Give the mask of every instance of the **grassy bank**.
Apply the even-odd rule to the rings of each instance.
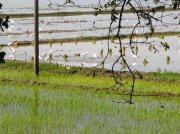
[[[50,16],[48,17],[63,16],[71,16],[84,15],[88,15],[92,14],[91,15],[96,13],[96,11],[86,11],[88,12],[84,11],[83,12],[81,11],[77,12],[61,12],[45,13],[40,13],[39,16],[42,17],[46,17]],[[11,17],[9,18],[27,18],[35,16],[33,15],[35,14],[1,14],[1,17],[6,17],[8,15]],[[112,12],[108,10],[104,10],[106,11],[103,11],[99,14],[109,14]],[[174,11],[174,9],[172,8],[165,8],[167,9],[163,10],[163,12]],[[125,10],[124,13],[132,13],[132,11],[130,10]],[[144,9],[144,11],[148,12],[152,10],[149,9]],[[157,10],[157,12],[162,12],[162,10]],[[120,10],[116,10],[119,12],[120,12]],[[177,12],[179,9],[176,9]]]
[[[95,42],[99,40],[107,40],[108,38],[108,36],[106,35],[104,36],[83,36],[75,38],[69,38],[53,39],[44,39],[40,40],[40,44],[59,43],[62,44],[64,43],[73,42]],[[180,32],[156,32],[151,35],[151,33],[141,34],[137,34],[139,35],[134,34],[133,36],[137,38],[145,38],[146,35],[149,38],[155,37],[164,38],[164,36],[178,36],[178,37],[180,36]],[[16,41],[15,44],[17,46],[26,46],[31,45],[34,43],[31,41]],[[130,37],[130,34],[121,34],[121,39],[126,39]],[[114,35],[110,35],[110,40],[115,40],[118,38]],[[3,47],[7,46],[7,44],[0,44],[1,47]]]
[[[68,87],[73,88],[73,87],[82,89],[101,90],[108,87],[112,87],[114,84],[114,80],[112,76],[111,71],[100,69],[98,69],[94,70],[95,69],[81,68],[75,67],[68,69],[66,67],[62,67],[57,64],[48,64],[44,63],[40,64],[40,70],[41,72],[40,77],[36,77],[33,72],[33,65],[32,63],[28,63],[17,61],[8,61],[4,64],[0,65],[0,78],[1,82],[18,83],[23,83],[32,85],[34,84],[39,85],[43,85],[47,86],[49,85],[55,87]],[[138,95],[162,95],[160,94],[169,96],[167,95],[176,94],[178,97],[180,94],[180,74],[167,72],[168,73],[142,73],[144,78],[145,79],[137,79],[136,83],[136,87],[135,94]],[[124,82],[128,82],[127,86],[130,86],[131,78],[130,80],[130,75],[128,73],[124,73],[122,77],[126,78]],[[126,88],[122,88],[118,89],[118,93],[123,94],[128,94],[130,88]],[[94,77],[94,73],[95,71],[95,75]],[[111,88],[109,89],[111,92]]]

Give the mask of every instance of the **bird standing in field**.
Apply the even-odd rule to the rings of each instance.
[[[57,50],[51,50],[48,52],[43,52],[42,55],[39,56],[39,59],[46,62],[48,59],[52,60],[52,53],[56,51]]]
[[[133,59],[134,57],[134,63],[133,61],[132,66],[136,66],[137,65],[137,61],[136,63],[135,59],[140,58],[136,55],[138,54],[135,54],[132,50],[131,52]]]
[[[85,52],[81,54],[84,58],[85,60],[85,56],[90,52]]]
[[[133,59],[134,58],[138,58],[138,56],[132,52]]]
[[[15,54],[16,51],[15,50],[12,46],[11,48],[8,48],[8,51],[14,54]]]
[[[93,57],[96,58],[97,58],[97,56],[94,52],[93,54]]]
[[[14,42],[11,42],[6,45],[9,46],[13,45]]]

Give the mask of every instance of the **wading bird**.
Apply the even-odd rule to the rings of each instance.
[[[132,53],[133,58],[138,58],[138,56],[137,55]]]
[[[14,23],[16,22],[12,19],[10,19],[10,23]]]
[[[136,30],[136,34],[138,35],[139,34],[139,30],[137,28]]]
[[[81,54],[84,58],[85,60],[85,56],[90,52],[85,52]]]
[[[55,50],[51,50],[48,52],[43,52],[42,55],[39,56],[39,59],[43,61],[47,61],[52,55],[53,52],[55,52]]]
[[[93,54],[93,57],[96,58],[97,58],[97,56],[94,52]]]
[[[29,37],[30,37],[30,38],[34,36],[34,33],[31,33]]]
[[[14,42],[11,42],[6,45],[9,46],[13,45]]]
[[[13,47],[11,48],[7,48],[9,52],[13,53],[14,55],[15,53],[16,52],[14,48]]]
[[[77,38],[77,35],[74,35],[74,38]]]
[[[11,60],[15,60],[15,56],[13,55],[9,55],[9,57]]]
[[[12,24],[8,29],[9,32],[12,32],[12,30],[14,27]]]
[[[11,48],[7,48],[7,50],[11,53],[13,53],[9,55],[9,58],[12,60],[16,59],[15,58],[15,54],[16,52],[14,48],[13,47]]]
[[[138,63],[134,62],[133,61],[132,66],[136,66],[137,64]]]

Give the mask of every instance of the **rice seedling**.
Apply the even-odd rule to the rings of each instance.
[[[164,39],[164,35],[160,35],[158,36],[160,39]]]
[[[51,133],[130,133],[134,132],[141,133],[139,132],[145,133],[149,132],[173,133],[178,134],[179,128],[179,106],[180,100],[175,97],[169,98],[171,99],[160,97],[134,97],[135,104],[131,106],[125,103],[126,96],[121,96],[113,94],[107,94],[103,92],[86,91],[61,88],[57,89],[35,86],[12,85],[0,84],[1,97],[0,122],[1,126],[0,131],[3,133],[9,133],[13,134],[20,133],[42,133],[46,134]]]
[[[103,57],[103,54],[104,50],[102,48],[100,52],[101,57]]]
[[[60,45],[62,46],[63,45],[63,41],[61,39],[60,41]]]
[[[32,56],[30,61],[32,64],[34,60],[34,56]]]
[[[114,43],[115,37],[113,34],[111,37],[111,42]]]
[[[103,61],[100,66],[104,71],[105,67],[104,62]]]
[[[52,61],[53,59],[53,57],[51,53],[49,56],[49,60]]]
[[[126,54],[126,47],[123,46],[122,53],[124,57]]]
[[[97,41],[96,37],[93,37],[93,44],[96,44],[96,39]]]
[[[34,41],[32,39],[31,44],[33,47],[34,45]]]
[[[64,53],[63,58],[66,62],[68,58],[68,56],[69,55],[65,54]]]
[[[164,51],[166,51],[170,48],[168,43],[166,42],[163,43],[162,41],[161,44],[164,48]]]
[[[121,68],[124,69],[126,68],[126,64],[122,61],[119,63],[121,64]]]
[[[170,64],[170,60],[171,60],[170,56],[167,56],[166,59],[166,64],[169,65]]]
[[[134,48],[135,54],[138,54],[139,49],[138,46],[135,46]]]
[[[148,49],[151,53],[153,46],[152,44],[149,44]]]
[[[161,69],[159,68],[157,68],[157,73],[161,73]]]
[[[18,48],[18,44],[16,40],[14,43],[13,41],[13,47]]]
[[[173,133],[178,133],[178,123],[180,118],[179,107],[180,99],[176,97],[134,97],[135,104],[131,106],[125,103],[126,96],[122,96],[117,94],[113,94],[113,91],[108,94],[103,91],[86,90],[93,85],[95,88],[110,87],[114,84],[113,77],[99,76],[94,77],[81,75],[76,74],[72,75],[65,73],[48,73],[48,71],[42,71],[40,77],[36,77],[31,71],[19,69],[16,67],[21,63],[18,63],[11,66],[17,68],[13,70],[7,68],[0,70],[0,78],[14,80],[17,82],[10,82],[0,81],[0,100],[1,104],[0,115],[0,122],[1,126],[0,131],[3,133],[26,133],[27,131],[30,133],[65,133],[69,132],[78,133],[113,133],[127,133],[132,131],[137,133],[142,132],[144,133],[153,131]],[[171,83],[164,81],[164,77],[176,80],[179,80],[180,75],[173,73],[157,74],[153,73],[144,76],[153,80],[151,81],[147,80],[137,80],[134,95],[143,95],[167,92],[176,94],[180,93],[180,83],[175,81]],[[54,70],[63,70],[63,68],[59,68],[55,65],[42,64],[41,68],[48,68]],[[30,64],[25,64],[26,68],[31,68]],[[162,78],[162,81],[157,82],[156,78]],[[20,83],[16,81],[26,81],[29,83]],[[127,93],[130,91],[119,91],[119,93]],[[86,86],[85,88],[81,89],[82,86]],[[65,70],[70,70],[65,67]]]
[[[80,53],[74,53],[74,57],[80,57]]]
[[[148,63],[147,59],[144,59],[142,63],[143,63],[143,64],[145,67]]]
[[[109,51],[109,55],[112,56],[112,49],[110,47]]]
[[[50,39],[49,38],[49,43],[50,49],[52,47],[53,43],[54,42]]]

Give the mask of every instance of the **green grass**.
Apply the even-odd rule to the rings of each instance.
[[[173,81],[174,80],[180,80],[180,73],[170,72],[165,72],[163,73],[150,73],[146,74],[148,78],[155,79],[160,79],[161,80],[168,79]]]
[[[67,70],[65,67],[60,67],[59,65],[53,64],[46,64],[44,63],[40,64],[41,71],[39,77],[36,77],[33,72],[33,67],[32,63],[28,63],[16,61],[6,61],[6,64],[4,64],[0,65],[0,77],[1,81],[10,82],[7,80],[12,80],[11,83],[19,83],[23,82],[30,85],[34,84],[45,85],[49,85],[54,87],[58,86],[69,87],[73,87],[78,88],[82,87],[82,89],[90,89],[95,90],[101,88],[105,88],[110,87],[114,85],[114,80],[110,73],[106,73],[106,71],[104,70],[96,70],[96,77],[93,77],[93,70],[91,69],[85,69],[77,68],[75,67]],[[168,93],[180,95],[180,74],[171,72],[167,72],[165,73],[151,73],[143,74],[144,78],[145,79],[139,79],[136,81],[135,90],[135,94],[138,95],[151,95],[159,93],[168,94]],[[128,75],[130,74],[124,74],[126,78],[123,82],[123,83],[127,83],[127,87],[118,88],[118,93],[122,93],[125,94],[129,93],[131,80]]]
[[[153,97],[134,97],[135,104],[130,106],[129,104],[123,103],[127,96],[122,96],[100,92],[76,90],[63,88],[55,89],[36,86],[12,85],[1,84],[0,87],[0,132],[7,134],[20,134],[29,133],[40,134],[38,133],[47,134],[63,133],[92,134],[90,133],[99,134],[103,134],[136,133],[169,133],[178,134],[180,126],[179,127],[180,114],[179,110],[180,106],[180,99],[175,97],[171,98]]]
[[[96,70],[97,74],[96,78],[91,76],[92,69],[73,68],[69,70],[54,64],[40,64],[41,71],[39,77],[35,76],[32,70],[33,66],[32,63],[28,63],[16,61],[6,61],[6,64],[0,64],[0,133],[7,134],[24,134],[28,133],[39,134],[55,134],[60,133],[67,134],[71,133],[76,134],[114,134],[125,133],[130,134],[149,133],[147,134],[155,133],[162,134],[166,133],[174,134],[178,134],[180,130],[179,119],[180,121],[180,100],[179,96],[180,92],[180,84],[179,80],[180,74],[171,72],[159,73],[144,73],[144,79],[140,80],[137,80],[133,100],[134,104],[130,105],[125,101],[129,99],[129,95],[121,95],[129,93],[128,88],[124,87],[118,88],[117,92],[110,89],[109,92],[102,90],[95,91],[96,89],[108,87],[114,85],[114,81],[111,75],[105,71],[101,70]],[[127,78],[124,82],[130,83],[129,73],[123,74]],[[169,97],[169,93],[177,95]],[[150,96],[153,95],[159,95],[161,96]]]

